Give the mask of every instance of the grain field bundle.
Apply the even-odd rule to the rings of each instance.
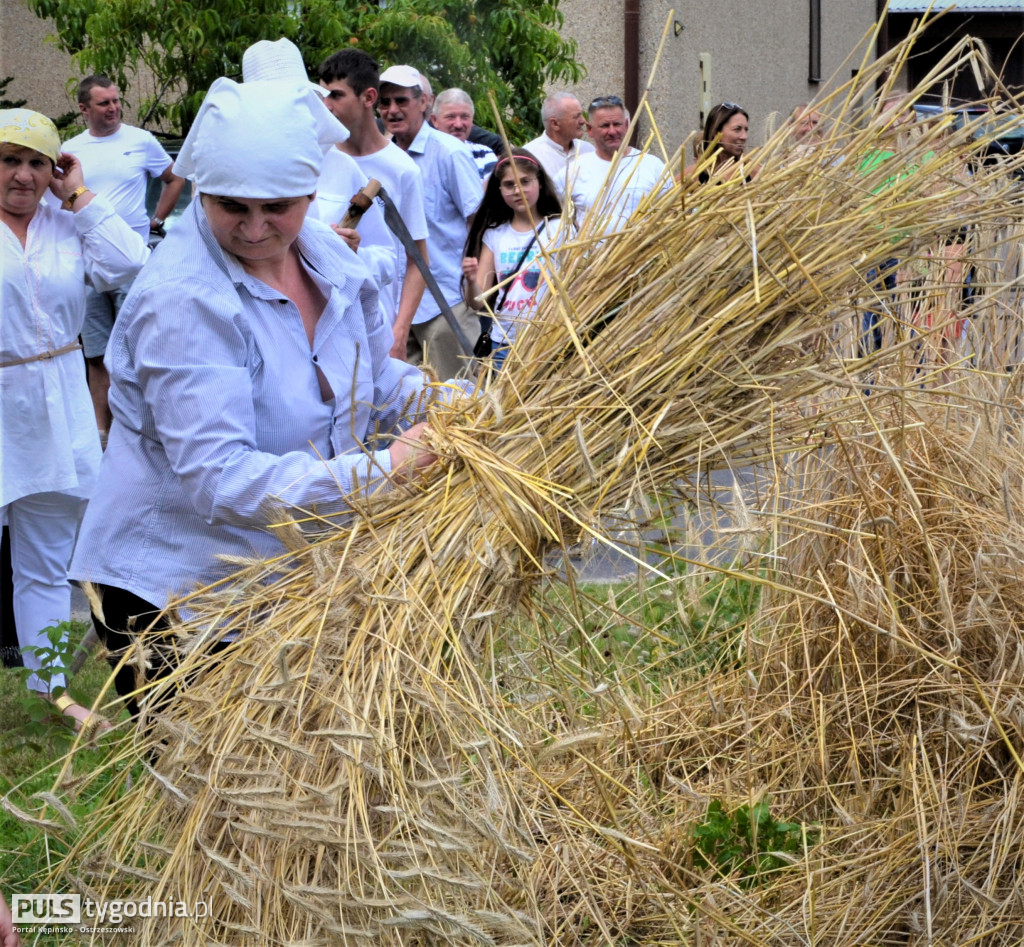
[[[279,511],[273,526],[288,552],[275,562],[241,563],[235,578],[175,604],[182,617],[169,633],[184,663],[147,701],[137,730],[114,767],[132,768],[131,781],[106,772],[108,802],[80,825],[48,801],[23,804],[68,846],[57,874],[93,897],[209,902],[208,916],[136,919],[138,944],[536,944],[580,936],[581,912],[567,929],[558,914],[567,897],[591,908],[598,940],[618,924],[611,916],[650,884],[642,926],[668,942],[687,942],[690,868],[675,866],[672,841],[693,805],[647,812],[633,807],[628,755],[609,750],[608,737],[635,730],[641,747],[671,725],[700,723],[689,689],[642,710],[612,701],[593,735],[564,730],[589,682],[563,692],[555,709],[502,691],[493,654],[511,616],[536,610],[547,551],[599,531],[602,517],[615,508],[644,508],[652,491],[704,466],[766,457],[832,435],[831,418],[860,403],[857,378],[906,352],[913,338],[850,365],[832,344],[836,316],[859,307],[870,262],[922,246],[955,221],[959,198],[969,190],[974,221],[1005,220],[1012,181],[1002,168],[982,169],[968,182],[955,173],[970,133],[944,129],[944,148],[925,133],[900,152],[905,173],[857,172],[858,159],[890,133],[891,117],[878,109],[861,122],[851,109],[876,76],[869,70],[831,102],[834,134],[815,154],[788,164],[769,155],[754,181],[705,188],[667,183],[620,232],[605,235],[594,221],[549,264],[553,288],[501,374],[479,396],[431,411],[431,439],[442,461],[421,480],[371,500],[353,499],[351,517],[323,522],[314,512]],[[69,763],[59,782],[64,792],[94,791]],[[211,661],[207,646],[229,633],[233,645]],[[722,714],[742,685],[723,678]],[[815,808],[809,789],[798,805]]]
[[[688,788],[741,800],[746,793],[768,792],[785,811],[821,827],[821,845],[803,865],[805,877],[771,894],[773,922],[790,928],[765,943],[798,943],[820,938],[829,943],[1020,943],[1024,932],[1019,876],[1024,824],[1018,805],[1024,781],[1024,715],[1024,479],[1017,418],[995,407],[938,404],[928,391],[915,386],[890,401],[874,395],[867,404],[869,423],[848,426],[836,447],[806,460],[789,488],[789,504],[782,517],[783,557],[750,674],[716,680],[712,712],[689,716],[691,731],[706,734],[672,750],[676,777],[686,774]],[[766,924],[763,907],[732,897],[727,924]]]
[[[761,609],[743,621],[734,660],[700,673],[684,645],[653,676],[648,662],[590,658],[593,676],[573,681],[573,668],[543,670],[551,652],[568,654],[576,636],[597,646],[628,613],[620,591],[601,619],[581,614],[579,631],[562,631],[563,647],[521,653],[503,663],[532,719],[559,720],[528,789],[548,847],[531,869],[531,886],[545,893],[552,943],[589,942],[585,931],[599,925],[594,942],[763,945],[911,943],[1013,945],[1024,939],[1020,878],[1024,823],[1019,804],[1024,786],[1024,456],[1019,446],[1019,413],[976,396],[936,398],[932,390],[913,383],[890,397],[875,391],[837,429],[838,445],[781,463],[780,500],[751,515],[764,534],[780,540],[751,575],[763,588]],[[743,830],[744,811],[762,813],[760,848]],[[635,634],[649,651],[664,634],[652,626]]]

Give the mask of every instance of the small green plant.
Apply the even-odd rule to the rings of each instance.
[[[75,738],[70,721],[48,702],[27,692],[22,669],[0,669],[0,799],[9,798],[15,808],[44,819],[54,817],[35,794],[52,792],[60,776],[63,786],[58,791],[76,819],[91,811],[109,806],[112,799],[140,778],[143,764],[131,758],[113,762],[124,751],[117,738],[79,744],[72,757],[66,756]],[[47,829],[20,821],[11,811],[0,807],[0,875],[6,892],[30,892],[46,884],[56,859],[64,852],[67,841]],[[88,707],[109,679],[110,669],[101,653],[94,653],[75,674],[72,685],[79,702]],[[68,633],[68,641],[49,639],[41,655],[43,661],[51,661],[50,651],[59,655],[51,659],[67,668],[89,626],[85,622],[73,622],[52,632]],[[30,942],[41,947],[57,943],[58,937],[35,936]],[[88,786],[80,781],[83,774],[102,774],[90,778]],[[117,719],[115,707],[105,708],[110,719]]]
[[[82,622],[66,621],[45,630],[48,646],[22,647],[23,654],[34,654],[41,666],[35,671],[27,667],[14,669],[24,685],[33,673],[48,686],[53,697],[59,696],[67,689],[63,686],[51,687],[51,682],[59,675],[68,673],[75,653],[87,627]],[[73,737],[71,728],[53,728],[52,720],[57,711],[47,702],[39,698],[34,692],[23,686],[15,699],[23,711],[26,719],[21,729],[25,743],[38,750],[44,741],[70,742]]]
[[[710,802],[703,820],[693,830],[694,866],[712,868],[723,876],[735,879],[743,887],[750,887],[765,881],[767,876],[794,864],[818,838],[818,830],[797,822],[779,822],[771,814],[768,799],[764,798],[753,805],[744,805],[730,813],[717,798]]]

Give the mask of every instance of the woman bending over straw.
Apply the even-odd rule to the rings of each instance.
[[[268,527],[281,507],[330,515],[347,510],[349,495],[384,490],[435,459],[422,442],[423,424],[408,427],[407,410],[419,411],[427,382],[419,369],[389,357],[393,334],[379,314],[376,291],[366,268],[331,228],[307,217],[325,151],[348,135],[306,83],[291,80],[238,83],[221,78],[212,85],[176,163],[179,173],[193,178],[201,195],[158,249],[121,310],[108,350],[114,421],[100,474],[103,489],[86,516],[71,575],[97,584],[103,613],[94,615],[100,635],[115,653],[130,644],[132,628],[162,630],[167,621],[158,615],[170,599],[228,576],[235,568],[224,557],[268,559],[286,552]],[[122,666],[114,683],[124,697],[136,690],[134,669]],[[404,436],[377,450],[367,446],[371,438],[406,428]],[[154,678],[167,670],[158,654]]]

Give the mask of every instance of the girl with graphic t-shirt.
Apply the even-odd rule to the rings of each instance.
[[[541,271],[543,251],[553,246],[561,225],[561,205],[551,181],[538,161],[526,149],[515,148],[499,161],[488,181],[483,199],[470,229],[462,266],[466,302],[472,308],[481,312],[488,303],[495,312],[492,320],[482,315],[481,322],[490,322],[491,368],[499,370],[515,337],[518,323],[532,316],[545,285]]]

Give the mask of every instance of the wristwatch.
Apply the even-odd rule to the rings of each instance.
[[[88,191],[88,189],[85,185],[81,185],[73,190],[66,199],[63,205],[64,209],[72,210],[75,203],[78,198]]]

